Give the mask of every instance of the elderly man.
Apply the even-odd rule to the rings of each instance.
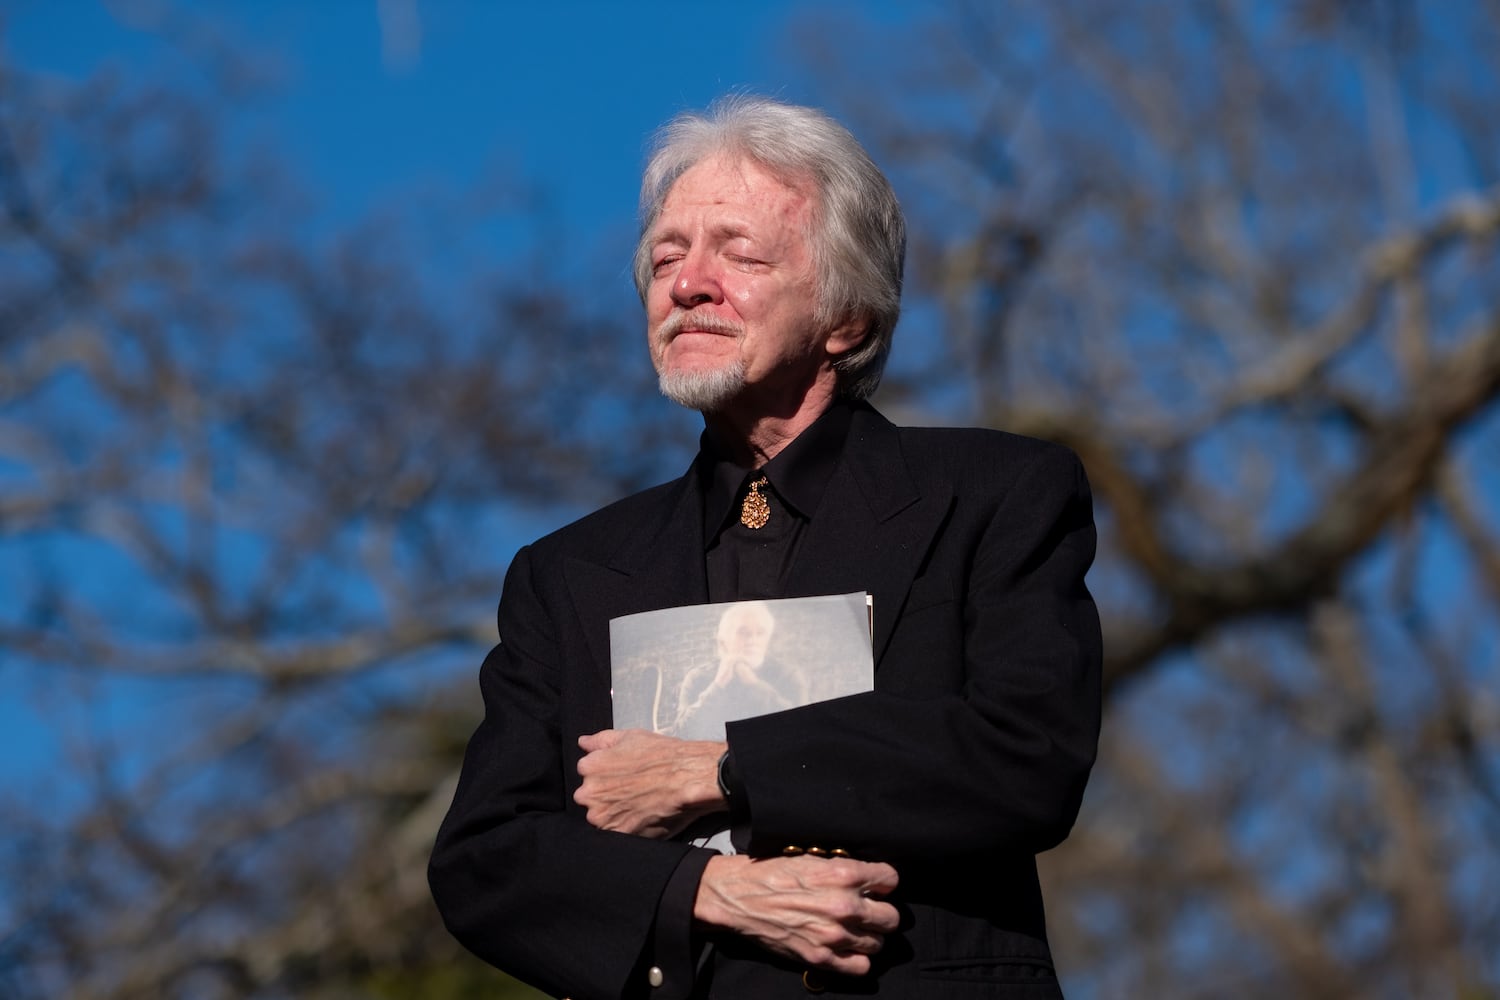
[[[1096,544],[1087,485],[1074,455],[1059,447],[993,431],[895,428],[863,401],[879,383],[898,313],[905,224],[888,182],[849,133],[819,111],[738,97],[664,128],[642,182],[643,229],[635,267],[662,392],[705,417],[699,454],[685,477],[623,500],[520,550],[507,576],[498,614],[501,641],[479,672],[486,714],[470,743],[453,805],[439,835],[430,870],[433,893],[452,932],[479,956],[550,993],[578,998],[787,997],[819,992],[897,997],[1057,997],[1034,858],[1068,834],[1097,748],[1100,649],[1097,616],[1083,579]],[[611,729],[608,620],[621,615],[687,604],[858,592],[873,594],[875,691],[730,722],[725,742]],[[723,813],[741,853],[723,854],[674,838],[691,823]]]
[[[800,674],[775,661],[766,660],[776,621],[763,600],[730,604],[721,616],[716,635],[717,660],[691,669],[682,680],[671,734],[686,739],[718,739],[723,733],[725,721],[769,713],[801,705],[809,700]]]

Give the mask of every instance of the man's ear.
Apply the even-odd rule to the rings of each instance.
[[[825,342],[825,351],[834,360],[859,347],[869,334],[869,320],[865,317],[857,317],[844,320],[830,332]]]

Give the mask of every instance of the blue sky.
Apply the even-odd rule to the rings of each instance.
[[[305,186],[320,211],[345,220],[421,189],[467,189],[499,169],[545,185],[570,227],[631,218],[645,136],[673,113],[737,88],[815,103],[785,41],[784,25],[799,10],[849,11],[851,17],[899,20],[906,15],[894,0],[848,4],[766,0],[753,4],[707,3],[668,8],[583,0],[530,3],[465,0],[329,0],[320,2],[212,0],[190,7],[215,25],[225,43],[266,69],[276,82],[272,94],[245,117]],[[78,76],[110,65],[129,75],[181,72],[170,45],[146,29],[158,4],[107,4],[94,0],[20,0],[7,20],[4,40],[10,58],[25,68]]]

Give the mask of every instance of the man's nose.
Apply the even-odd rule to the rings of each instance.
[[[689,251],[683,260],[676,274],[672,287],[672,298],[679,307],[688,308],[701,304],[716,303],[722,300],[722,288],[710,257],[701,252]]]

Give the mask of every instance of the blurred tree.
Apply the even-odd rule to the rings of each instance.
[[[902,419],[990,424],[1067,442],[1082,454],[1098,493],[1102,554],[1091,579],[1106,617],[1110,706],[1100,765],[1076,833],[1045,861],[1055,943],[1070,993],[1087,996],[1484,996],[1500,992],[1500,816],[1500,614],[1500,120],[1495,117],[1500,10],[1479,0],[1425,7],[1401,2],[1023,0],[945,6],[919,44],[846,23],[802,25],[824,92],[896,176],[913,224],[907,316],[881,406]],[[10,592],[0,611],[6,672],[47,678],[38,708],[121,702],[150,708],[63,733],[78,779],[45,802],[6,795],[7,835],[0,847],[0,995],[101,997],[499,997],[499,977],[462,957],[428,903],[423,865],[474,715],[473,679],[512,539],[502,525],[539,505],[581,506],[669,474],[686,461],[693,427],[652,398],[629,293],[582,303],[524,265],[474,267],[473,220],[529,208],[519,187],[497,206],[464,206],[430,231],[391,217],[330,237],[308,232],[296,194],[222,135],[215,119],[248,98],[222,51],[213,77],[192,93],[102,76],[76,88],[0,66],[0,566]]]
[[[256,96],[222,49],[201,57],[209,71],[189,85],[145,84],[105,72],[79,86],[0,65],[0,544],[6,590],[0,621],[7,679],[31,676],[39,719],[54,713],[75,774],[38,798],[6,793],[6,836],[0,850],[0,994],[8,997],[495,996],[500,976],[465,958],[441,927],[426,890],[425,861],[472,718],[472,668],[493,637],[493,607],[514,532],[505,521],[621,492],[653,476],[694,430],[668,405],[640,406],[651,373],[621,360],[642,352],[627,286],[581,301],[466,233],[500,213],[530,213],[523,188],[501,191],[498,202],[374,220],[343,234],[317,235],[297,194],[215,119]],[[447,280],[453,256],[467,254],[462,279]],[[615,443],[626,414],[634,449]],[[461,663],[463,697],[445,689]]]
[[[1056,947],[1072,991],[1091,996],[1407,997],[1500,995],[1500,903],[1477,887],[1500,877],[1500,235],[1500,8],[1488,3],[1021,2],[950,4],[920,40],[840,27],[842,62],[821,46],[835,26],[814,19],[802,28],[823,84],[896,174],[915,223],[902,351],[926,352],[887,384],[882,404],[910,420],[987,424],[1066,442],[1081,453],[1096,490],[1103,544],[1091,580],[1106,620],[1108,713],[1101,761],[1075,835],[1045,861]]]

